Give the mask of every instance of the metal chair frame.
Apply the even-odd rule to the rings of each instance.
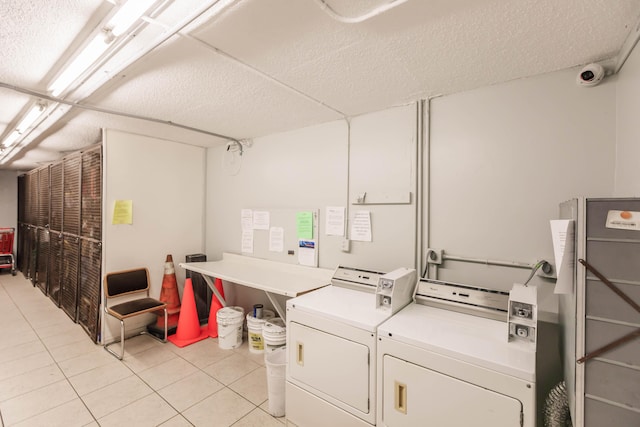
[[[164,340],[144,330],[134,336],[145,334],[163,343],[167,343],[167,326],[168,316],[166,303],[156,299],[149,297],[149,273],[147,268],[138,268],[110,273],[105,275],[103,284],[104,296],[104,313],[120,321],[120,339],[103,344],[105,349],[120,360],[124,358],[125,334],[125,319],[148,313],[153,313],[162,310],[164,314]],[[125,296],[130,297],[124,302],[109,306],[109,301]],[[109,346],[120,342],[120,353],[113,351]],[[131,298],[138,295],[144,295],[137,298]]]

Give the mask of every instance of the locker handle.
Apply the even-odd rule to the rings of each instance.
[[[407,413],[407,389],[406,384],[400,383],[397,381],[395,381],[395,409],[399,412],[405,414]]]
[[[304,366],[304,347],[303,343],[298,342],[297,345],[297,364],[301,366]]]

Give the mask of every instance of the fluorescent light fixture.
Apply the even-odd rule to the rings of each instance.
[[[16,130],[14,130],[3,142],[1,146],[3,147],[1,148],[8,148],[12,146],[19,138],[20,137],[20,133]]]
[[[28,128],[34,124],[37,119],[41,116],[45,109],[45,104],[38,103],[32,107],[32,108],[27,114],[20,122],[16,128],[16,130],[19,134],[23,134]]]
[[[9,134],[2,142],[1,146],[4,148],[8,148],[14,145],[25,133],[37,120],[41,116],[45,110],[46,106],[47,105],[39,102],[31,108],[27,114],[19,123],[16,127],[14,131]]]
[[[109,46],[104,34],[100,33],[86,46],[74,60],[50,86],[49,89],[53,96],[58,96],[74,81],[83,73],[106,51]]]
[[[96,35],[90,43],[86,45],[73,61],[48,88],[53,96],[58,96],[62,93],[97,61],[107,50],[114,39],[128,32],[131,28],[148,10],[157,0],[130,0],[125,2],[107,23],[103,26],[103,31]]]
[[[107,27],[111,29],[112,34],[116,37],[126,33],[132,26],[135,22],[139,20],[156,0],[130,0],[120,7],[118,11],[108,22]]]

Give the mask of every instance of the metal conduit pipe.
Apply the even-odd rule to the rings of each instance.
[[[360,23],[386,12],[402,4],[410,0],[396,0],[378,7],[362,15],[355,17],[346,17],[338,13],[324,0],[315,0],[319,7],[333,19],[340,22],[350,24]]]
[[[443,254],[442,259],[443,260],[455,261],[481,264],[494,266],[513,267],[511,268],[531,269],[537,265],[528,263],[512,261],[489,260],[487,259],[479,259]],[[543,271],[551,266],[550,265],[544,266],[543,264]]]
[[[640,39],[640,19],[638,19],[635,26],[634,26],[624,42],[622,47],[619,52],[616,58],[616,63],[613,70],[614,74],[618,73],[630,55],[636,45]]]
[[[155,42],[132,57],[118,68],[103,77],[102,83],[94,88],[92,92],[87,94],[85,98],[89,97],[94,91],[101,87],[113,76],[150,53],[215,7],[220,7],[215,13],[220,13],[226,8],[241,0],[212,0],[206,3],[193,14],[175,26],[167,33],[158,38]],[[68,101],[64,98],[57,98],[28,89],[12,85],[4,82],[0,82],[0,86],[8,89],[73,107],[81,108],[89,110],[133,118],[164,124],[227,139],[233,141],[240,142],[234,138],[219,134],[205,131],[187,126],[157,119],[114,111],[80,104],[82,99],[74,101]],[[15,156],[21,149],[18,144],[3,154],[2,159],[3,162]],[[49,127],[56,123],[52,122]],[[44,128],[41,133],[47,130]]]
[[[424,101],[418,101],[416,111],[417,116],[416,137],[416,182],[415,186],[416,202],[416,236],[415,245],[416,250],[415,265],[416,270],[420,277],[425,277],[422,273],[423,253],[424,246],[423,241],[424,234],[423,229],[423,174],[424,170],[423,159],[423,153],[425,126],[424,115]]]
[[[135,114],[119,112],[119,111],[103,108],[66,100],[61,98],[54,97],[44,93],[29,89],[13,85],[0,81],[0,88],[8,89],[20,93],[59,104],[66,105],[76,108],[107,114],[162,124],[212,136],[235,142],[239,144],[242,143],[235,138],[225,135],[173,122]]]

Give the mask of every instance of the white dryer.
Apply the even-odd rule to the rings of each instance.
[[[420,279],[417,283],[415,301],[378,327],[378,354],[377,359],[378,381],[377,426],[400,427],[424,426],[453,427],[519,427],[536,427],[536,351],[534,346],[508,341],[507,312],[509,293],[426,279]]]
[[[377,327],[396,312],[411,302],[417,278],[414,269],[399,269],[387,274],[345,267],[337,267],[330,285],[287,301],[287,337],[288,359],[286,378],[286,417],[288,423],[302,427],[351,426],[357,427],[376,425],[376,361]]]

